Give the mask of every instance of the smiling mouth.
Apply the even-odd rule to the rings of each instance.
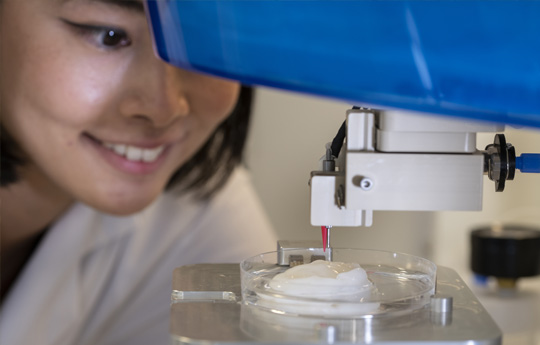
[[[143,162],[150,163],[155,161],[163,151],[165,148],[165,144],[151,149],[138,147],[130,145],[119,144],[115,144],[103,142],[102,145],[112,151],[118,155],[123,157],[130,161],[137,162]]]
[[[129,161],[134,162],[138,162],[151,163],[157,160],[166,147],[166,145],[162,145],[152,148],[145,148],[132,145],[122,144],[118,144],[106,142],[101,141],[94,137],[88,134],[86,134],[87,137],[96,143],[111,151],[117,155],[122,157]]]

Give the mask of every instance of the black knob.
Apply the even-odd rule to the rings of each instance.
[[[500,278],[508,278],[516,280],[519,278],[540,275],[540,228],[515,225],[505,225],[503,226],[486,227],[476,229],[471,232],[471,265],[472,271],[480,275],[489,276]]]
[[[515,170],[516,156],[515,149],[511,144],[507,143],[504,134],[496,134],[494,138],[494,143],[486,146],[484,167],[485,173],[487,173],[488,177],[495,182],[495,189],[497,192],[501,192],[505,189],[505,180],[513,180],[515,175]]]

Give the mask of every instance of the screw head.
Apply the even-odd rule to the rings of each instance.
[[[373,186],[373,182],[371,179],[367,178],[362,178],[360,182],[360,188],[363,190],[367,191],[371,190]]]

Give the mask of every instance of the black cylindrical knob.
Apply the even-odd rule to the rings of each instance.
[[[525,277],[540,275],[540,228],[530,227],[515,225],[507,225],[503,226],[479,228],[471,232],[471,268],[473,272],[481,275],[502,278],[511,278],[515,279]]]

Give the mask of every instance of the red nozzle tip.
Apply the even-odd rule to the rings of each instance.
[[[325,226],[321,226],[322,239],[323,247],[323,251],[325,252],[327,244],[327,230]]]

